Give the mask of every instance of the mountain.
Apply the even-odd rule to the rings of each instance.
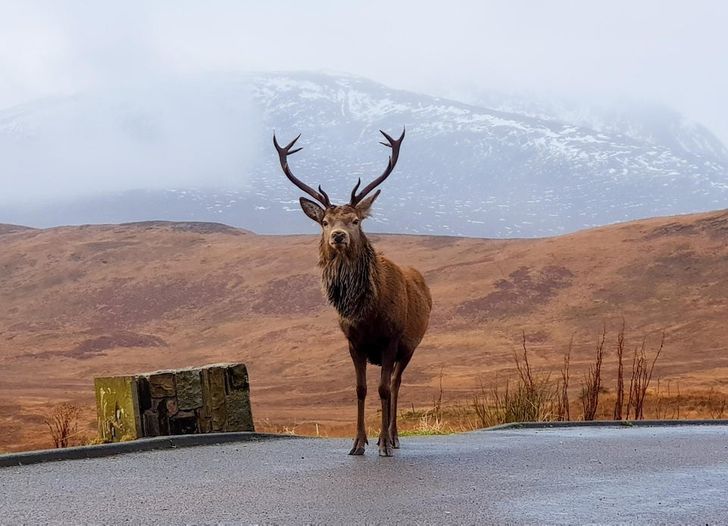
[[[297,208],[298,191],[282,175],[270,140],[273,129],[284,142],[301,133],[304,150],[290,159],[294,173],[312,186],[322,185],[337,203],[346,200],[357,178],[369,180],[385,169],[387,151],[377,144],[379,128],[396,135],[406,124],[407,134],[398,166],[385,184],[368,229],[381,232],[460,235],[484,237],[530,237],[556,234],[636,218],[715,209],[728,206],[728,153],[708,131],[669,112],[652,111],[650,120],[639,115],[600,124],[597,118],[584,118],[574,125],[554,113],[529,111],[521,106],[505,111],[394,89],[358,77],[312,73],[264,73],[173,80],[127,89],[48,100],[0,113],[0,157],[5,173],[17,174],[16,180],[47,193],[43,201],[23,204],[0,196],[0,221],[41,226],[84,223],[111,223],[151,219],[220,221],[266,233],[312,232],[314,228]]]
[[[666,106],[650,102],[630,100],[615,100],[603,102],[586,101],[582,99],[550,97],[477,90],[475,94],[466,95],[462,98],[476,105],[548,120],[554,120],[592,129],[601,133],[616,135],[624,135],[634,140],[659,146],[687,155],[699,155],[723,164],[728,157],[728,150],[724,144],[707,129]]]
[[[85,428],[94,429],[93,377],[238,360],[248,365],[254,416],[259,426],[317,423],[325,433],[349,434],[355,402],[353,368],[334,314],[320,291],[316,236],[261,236],[220,224],[148,222],[17,231],[0,237],[0,450],[48,446],[42,417],[53,403],[69,399],[83,407]],[[627,359],[645,337],[650,357],[665,330],[666,345],[654,371],[654,380],[689,392],[727,389],[728,342],[728,211],[645,220],[543,239],[497,240],[429,236],[371,235],[376,247],[396,262],[420,268],[433,293],[431,325],[404,378],[401,407],[428,406],[438,391],[441,371],[446,401],[468,403],[483,384],[487,389],[513,374],[513,352],[520,348],[523,330],[527,337],[533,367],[557,375],[565,349],[573,337],[572,376],[575,391],[593,358],[594,344],[605,323],[608,338],[602,375],[604,388],[613,390],[616,332],[624,319],[627,327]],[[370,415],[376,414],[377,396],[369,396]]]

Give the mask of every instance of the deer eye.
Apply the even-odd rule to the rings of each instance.
[[[354,219],[353,222],[354,225],[358,225],[360,221],[359,219]]]
[[[322,223],[323,226],[328,226],[329,223],[327,222],[329,221],[323,220]]]

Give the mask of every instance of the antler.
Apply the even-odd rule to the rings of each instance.
[[[300,189],[324,205],[325,208],[332,207],[328,195],[322,189],[320,185],[318,188],[318,192],[307,185],[294,176],[289,167],[287,157],[301,150],[302,148],[291,149],[300,137],[300,134],[285,147],[281,147],[278,143],[275,134],[273,136],[273,142],[276,149],[278,151],[280,163],[283,171],[290,181]]]
[[[394,139],[382,130],[379,131],[389,143],[381,142],[379,143],[392,149],[385,172],[369,184],[357,194],[357,190],[362,182],[360,178],[351,193],[350,205],[355,206],[368,194],[385,180],[392,172],[397,162],[402,141],[405,135],[405,130],[403,127],[403,131],[399,139]]]

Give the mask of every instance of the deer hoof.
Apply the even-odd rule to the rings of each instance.
[[[368,442],[366,438],[355,438],[353,446],[348,455],[364,455],[365,451],[365,446]]]
[[[383,445],[379,447],[379,456],[382,457],[392,457],[393,455],[393,451],[391,447],[387,445]]]
[[[392,447],[395,449],[399,449],[400,447],[400,443],[398,437],[394,437],[392,441]]]

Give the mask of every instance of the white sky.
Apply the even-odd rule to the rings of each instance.
[[[216,71],[308,69],[341,71],[362,75],[395,87],[431,93],[453,93],[473,86],[502,91],[513,90],[572,96],[637,98],[666,104],[704,124],[728,144],[728,3],[723,1],[505,1],[501,2],[455,1],[263,1],[148,2],[0,0],[0,109],[48,95],[73,93],[88,88],[123,84],[125,80],[152,75]]]

